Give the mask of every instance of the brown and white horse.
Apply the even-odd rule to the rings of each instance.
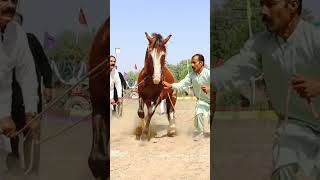
[[[151,36],[147,33],[145,33],[149,43],[146,51],[145,58],[144,66],[139,74],[138,78],[139,86],[138,84],[139,104],[138,115],[141,120],[141,124],[136,128],[136,135],[137,139],[146,140],[147,138],[150,140],[150,134],[149,128],[152,117],[157,107],[163,99],[166,99],[167,109],[167,115],[169,123],[167,134],[169,136],[174,136],[176,133],[175,121],[174,112],[174,108],[176,101],[176,93],[171,89],[164,89],[162,83],[163,80],[172,84],[175,80],[173,75],[167,67],[166,64],[166,53],[167,55],[166,44],[172,35],[170,35],[164,40],[160,34],[155,33]],[[147,107],[147,115],[145,119],[144,107],[145,103]]]
[[[110,122],[108,121],[109,115],[110,104],[109,99],[109,75],[108,70],[110,65],[106,63],[105,65],[100,67],[92,73],[89,78],[89,88],[92,106],[92,126],[93,134],[92,145],[90,155],[88,160],[89,166],[92,172],[96,179],[103,180],[109,179],[110,177],[109,141],[110,137],[109,129],[110,127]],[[110,50],[110,22],[109,17],[100,29],[96,35],[91,48],[89,56],[89,71],[90,71],[108,59],[109,54]]]

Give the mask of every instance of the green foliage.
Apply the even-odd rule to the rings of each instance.
[[[247,12],[247,1],[239,0],[230,0],[221,7],[214,10],[212,15],[211,22],[211,42],[210,40],[212,50],[211,55],[211,62],[212,68],[218,57],[222,57],[227,60],[234,55],[237,54],[243,45],[249,38],[250,35]],[[266,30],[261,20],[262,18],[260,14],[260,6],[259,1],[254,1],[250,0],[251,10],[251,25],[253,34]],[[219,94],[218,92],[217,106],[221,107],[240,106],[240,98],[238,93],[227,93]]]
[[[240,107],[241,100],[240,98],[240,94],[238,93],[218,93],[217,98],[216,105],[218,108],[222,108],[223,109],[227,107]]]
[[[231,0],[219,8],[215,9],[212,15],[211,22],[211,41],[210,41],[212,49],[211,56],[212,63],[214,63],[219,56],[223,57],[226,60],[232,56],[238,53],[240,48],[242,47],[244,43],[249,37],[249,29],[247,13],[247,2],[242,0]],[[260,6],[259,1],[251,1],[251,25],[253,34],[265,30],[265,28],[261,20],[260,10]]]
[[[189,72],[192,72],[193,71],[191,66],[191,62],[190,59],[186,59],[188,60],[183,60],[179,62],[179,63],[175,65],[173,64],[169,64],[167,65],[170,70],[173,74],[177,82],[183,79],[188,73],[188,69],[189,67]],[[187,66],[187,62],[189,63]]]
[[[79,33],[78,38],[78,43],[76,43],[76,33],[71,31],[64,31],[56,36],[55,45],[55,47],[47,52],[49,58],[57,62],[66,61],[71,62],[88,61],[88,56],[93,38],[94,36],[94,32],[85,32]]]
[[[138,72],[136,71],[129,71],[127,77],[128,77],[127,80],[129,85],[132,86],[134,85],[137,80],[138,76]]]

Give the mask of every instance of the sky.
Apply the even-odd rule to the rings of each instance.
[[[177,1],[169,0],[138,0],[134,1],[130,0],[110,0],[111,12],[111,47],[110,52],[115,55],[115,48],[120,48],[120,54],[117,54],[117,59],[118,71],[123,72],[134,71],[134,64],[137,64],[139,70],[143,67],[145,54],[148,42],[145,36],[145,32],[151,33],[156,32],[161,33],[163,37],[167,37],[169,34],[173,34],[167,45],[167,62],[170,64],[176,64],[182,60],[191,58],[193,54],[200,53],[204,55],[207,65],[209,65],[210,43],[210,0],[204,0],[199,1],[191,0]]]
[[[83,31],[87,31],[88,29],[78,24],[79,9],[83,8],[85,14],[88,22],[89,28],[93,28],[97,29],[105,20],[108,16],[109,11],[109,4],[107,0],[98,0],[94,1],[90,0],[19,0],[18,11],[23,14],[24,18],[24,22],[23,27],[26,32],[31,32],[35,34],[41,42],[43,42],[44,32],[47,31],[52,35],[56,36],[56,34],[65,30]]]

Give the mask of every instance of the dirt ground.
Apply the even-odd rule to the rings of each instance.
[[[211,154],[212,158],[211,173],[213,175],[213,179],[222,180],[270,180],[270,176],[272,171],[272,151],[273,134],[276,124],[276,120],[262,119],[235,120],[229,119],[214,119],[213,137],[213,141],[211,145]]]
[[[225,118],[219,119],[218,115],[214,120],[214,126],[211,138],[211,153],[210,150],[210,139],[206,138],[197,142],[193,141],[193,121],[195,100],[178,100],[176,108],[176,122],[178,130],[178,136],[174,137],[169,137],[165,136],[168,123],[167,119],[165,115],[159,115],[159,109],[153,117],[153,129],[158,133],[157,137],[152,138],[150,142],[143,143],[136,140],[133,131],[135,127],[135,123],[138,119],[136,114],[138,101],[132,100],[126,100],[124,106],[124,113],[122,118],[118,119],[113,119],[111,123],[111,164],[110,171],[112,180],[196,180],[206,180],[210,179],[225,180],[267,180],[270,176],[272,165],[272,158],[271,154],[273,135],[276,121],[268,119],[243,119]],[[47,180],[66,179],[73,180],[94,180],[88,167],[87,162],[88,155],[91,147],[91,126],[90,121],[84,121],[71,130],[56,138],[49,141],[41,146],[40,180]],[[59,115],[48,114],[47,120],[42,123],[43,132],[41,136],[45,137],[54,133],[64,127],[80,119],[77,117],[73,118]],[[7,180],[27,180],[26,176],[18,176],[9,174]],[[210,166],[210,156],[212,161]],[[211,167],[211,179],[210,176],[210,169]]]
[[[111,123],[111,164],[110,171],[112,180],[188,180],[210,180],[210,138],[204,138],[199,141],[193,141],[193,123],[195,100],[178,100],[176,107],[176,123],[178,134],[176,137],[167,137],[166,133],[168,122],[166,115],[159,115],[159,106],[152,120],[152,129],[157,132],[157,136],[153,138],[148,142],[137,141],[133,132],[138,120],[137,112],[138,100],[127,100],[124,105],[124,115],[119,119],[113,119]]]
[[[76,126],[72,129],[53,139],[41,145],[40,173],[39,174],[38,179],[30,176],[24,176],[20,170],[13,172],[9,172],[4,180],[56,180],[60,179],[62,180],[66,179],[71,180],[94,180],[94,178],[91,174],[87,161],[88,157],[91,147],[92,138],[91,125],[91,121],[86,120]],[[52,114],[48,114],[47,120],[42,123],[42,138],[55,134],[56,132],[80,119],[80,117],[70,117],[59,115]]]

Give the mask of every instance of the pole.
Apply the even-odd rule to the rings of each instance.
[[[78,45],[79,33],[79,29],[77,27],[76,38],[76,45]]]
[[[252,37],[252,31],[251,16],[252,16],[251,5],[250,0],[247,0],[247,11],[248,25],[249,33],[249,37]]]
[[[189,75],[189,60],[187,58],[187,71]],[[190,93],[190,87],[188,87],[188,96]]]

